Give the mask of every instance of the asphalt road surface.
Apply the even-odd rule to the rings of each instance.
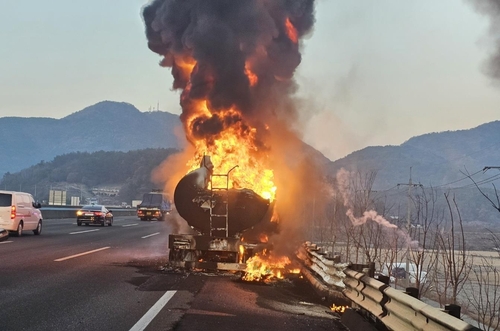
[[[169,225],[164,222],[142,222],[135,217],[115,217],[113,226],[76,226],[76,219],[45,220],[42,234],[38,237],[27,231],[22,237],[11,237],[6,241],[0,243],[0,330],[10,331],[19,330],[180,330],[344,330],[337,316],[329,310],[313,292],[309,285],[299,278],[268,285],[244,282],[234,275],[191,273],[165,269],[168,243]]]

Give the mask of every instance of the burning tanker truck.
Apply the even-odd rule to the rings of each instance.
[[[261,234],[269,234],[279,226],[274,207],[278,180],[274,176],[274,169],[283,165],[284,170],[294,171],[296,167],[288,168],[286,155],[291,155],[303,145],[296,132],[299,115],[295,94],[298,85],[294,79],[294,74],[301,61],[302,38],[311,34],[314,23],[314,0],[281,0],[218,1],[196,0],[183,1],[173,0],[153,0],[142,10],[149,49],[161,56],[160,65],[170,69],[173,79],[172,89],[180,92],[181,120],[186,139],[194,149],[185,149],[182,160],[190,160],[183,164],[175,163],[175,169],[186,166],[192,171],[180,180],[174,191],[174,202],[177,211],[197,233],[193,234],[174,234],[169,237],[170,260],[179,264],[196,266],[201,263],[215,263],[214,269],[232,268],[253,263],[248,257],[258,258],[257,252],[264,249],[265,239],[259,239]],[[295,185],[283,186],[282,209],[285,201],[295,201],[291,196],[301,194]]]
[[[192,171],[183,177],[176,186],[174,194],[174,201],[177,211],[198,234],[169,234],[170,263],[181,267],[224,270],[246,270],[245,261],[255,254],[269,248],[267,242],[262,242],[263,233],[277,232],[277,222],[271,222],[273,216],[274,204],[260,196],[250,189],[241,189],[229,188],[229,177],[237,165],[224,174],[215,174],[210,156],[204,156],[198,169]],[[216,182],[226,185],[214,186],[213,179],[217,177],[221,178]]]

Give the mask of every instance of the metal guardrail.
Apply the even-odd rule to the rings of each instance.
[[[362,273],[346,269],[345,288],[343,292],[353,303],[369,312],[382,322],[386,326],[392,330],[419,330],[423,331],[430,330],[442,331],[452,330],[456,331],[475,330],[481,330],[461,320],[450,315],[442,310],[431,306],[403,292],[397,290],[385,284]]]
[[[345,287],[343,280],[346,277],[343,271],[348,265],[344,263],[339,263],[332,259],[327,258],[325,254],[321,254],[319,249],[314,244],[304,243],[298,250],[296,254],[298,259],[304,265],[301,269],[301,274],[308,280],[315,290],[320,296],[324,297],[329,301],[342,305],[348,305],[349,303],[348,299],[343,295],[342,291]]]
[[[433,307],[401,291],[397,290],[378,280],[370,277],[365,273],[349,269],[349,265],[325,257],[316,246],[306,242],[297,252],[297,257],[303,264],[302,273],[321,294],[328,297],[336,304],[342,304],[346,301],[337,302],[342,296],[349,301],[351,308],[360,309],[369,314],[378,323],[382,323],[388,330],[401,331],[411,330],[422,331],[479,331],[481,330],[457,318],[438,308]]]
[[[335,261],[327,258],[323,255],[318,253],[318,252],[314,246],[302,246],[297,253],[297,257],[305,263],[305,265],[321,277],[322,281],[328,285],[337,287],[338,288],[344,288],[343,278],[345,278],[345,275],[343,271],[348,265],[344,263],[335,263]]]

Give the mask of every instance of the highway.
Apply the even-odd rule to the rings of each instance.
[[[298,278],[269,285],[244,282],[234,275],[217,275],[205,273],[194,273],[166,269],[169,226],[166,222],[141,222],[134,216],[115,217],[113,226],[76,226],[76,219],[55,219],[45,220],[42,234],[38,237],[27,231],[22,237],[11,237],[6,241],[0,243],[0,330],[135,330],[310,330],[344,330],[336,315],[316,297],[306,282]]]

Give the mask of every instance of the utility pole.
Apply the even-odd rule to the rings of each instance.
[[[402,185],[408,185],[408,195],[407,218],[407,230],[408,238],[411,239],[410,233],[411,231],[411,191],[412,187],[414,187],[423,186],[420,184],[414,184],[412,181],[412,167],[410,167],[410,173],[409,182],[407,183],[397,184],[398,187]],[[410,243],[407,244],[406,259],[406,266],[405,268],[406,282],[409,287],[410,284],[410,277],[409,273],[410,257]]]

